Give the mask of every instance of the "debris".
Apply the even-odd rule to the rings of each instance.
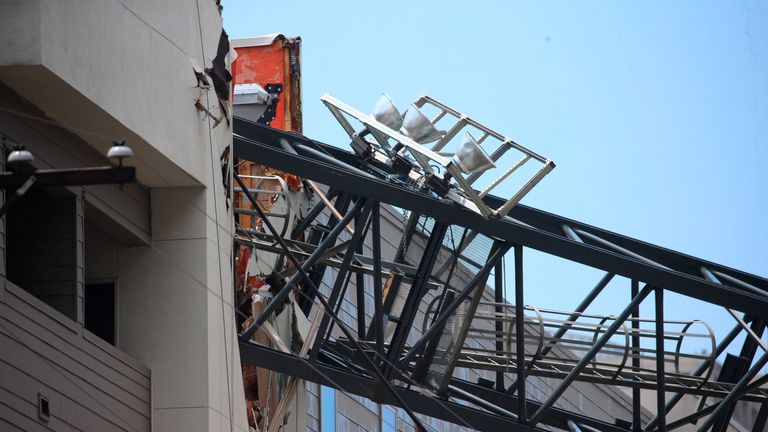
[[[228,101],[230,90],[229,84],[232,79],[232,75],[226,66],[226,57],[229,53],[230,49],[229,41],[227,33],[222,29],[219,41],[216,55],[212,61],[212,67],[204,70],[212,79],[214,88],[220,100]]]

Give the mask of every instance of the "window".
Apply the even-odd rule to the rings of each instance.
[[[67,191],[56,189],[36,190],[32,189],[9,210],[6,216],[6,241],[7,277],[12,282],[71,319],[77,320],[77,267],[76,253],[77,237],[75,212],[76,198]]]
[[[84,206],[84,227],[83,231],[84,245],[84,273],[83,312],[84,328],[112,345],[118,346],[119,321],[118,304],[119,300],[119,249],[123,243],[114,236],[122,231],[119,225],[90,206],[86,202]]]
[[[381,405],[381,415],[380,413],[381,421],[381,432],[396,432],[396,424],[397,416],[395,410],[391,407],[387,405]]]
[[[115,345],[115,285],[112,281],[102,283],[86,283],[84,294],[84,324],[85,328],[110,344]]]
[[[321,421],[321,432],[335,432],[336,428],[336,418],[335,389],[331,388],[332,387],[321,386],[321,397],[320,395],[321,411],[320,415]]]

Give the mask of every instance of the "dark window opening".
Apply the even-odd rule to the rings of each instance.
[[[67,192],[51,190],[42,191],[32,189],[11,208],[6,215],[6,258],[8,279],[74,321],[77,316],[76,261],[75,197]]]
[[[106,283],[86,283],[84,291],[84,325],[87,330],[109,343],[115,345],[115,287],[114,283],[108,282]]]

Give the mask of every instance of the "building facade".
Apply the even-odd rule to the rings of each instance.
[[[243,237],[261,226],[232,183],[232,110],[256,107],[254,118],[278,128],[301,132],[300,40],[279,35],[229,42],[222,26],[218,0],[140,2],[135,0],[86,1],[0,0],[0,131],[5,159],[19,145],[33,153],[35,170],[85,169],[113,164],[105,155],[114,141],[126,141],[135,155],[124,163],[136,168],[136,181],[127,184],[34,186],[17,200],[14,188],[3,192],[4,215],[0,229],[0,430],[123,431],[411,431],[416,427],[402,409],[376,403],[339,390],[241,364],[237,334],[269,301],[271,293],[261,288],[278,254],[251,249],[241,262]],[[271,187],[262,194],[272,213],[283,214],[282,227],[290,233],[328,189],[250,162],[237,165],[239,174],[252,176],[249,187]],[[612,422],[632,419],[630,395],[612,387],[578,382],[565,393],[556,406]],[[293,296],[270,322],[272,330],[255,334],[256,342],[299,353],[306,347],[308,331],[319,315],[318,306]],[[357,280],[353,280],[340,308],[341,321],[354,328],[372,321],[373,293],[364,290],[366,313],[357,310]],[[390,260],[399,246],[405,220],[398,208],[382,211],[382,252]],[[531,399],[543,399],[558,383],[552,378],[530,377],[527,390]],[[423,231],[412,238],[405,259],[417,263],[428,239]],[[459,367],[455,375],[470,382],[493,378],[490,372]],[[460,419],[453,423],[422,417],[435,431],[463,430]],[[475,273],[465,265],[456,270],[457,283],[466,283]],[[336,271],[329,268],[322,277],[321,290],[328,293]],[[483,348],[489,341],[470,337],[466,344]],[[429,297],[420,310],[420,318],[429,317]],[[405,288],[394,301],[396,310],[405,300]],[[420,335],[420,325],[409,335],[411,344]],[[332,219],[330,206],[319,218]],[[653,417],[648,410],[642,410],[643,422]],[[362,252],[371,252],[369,236]],[[483,295],[493,301],[490,287]],[[269,68],[259,59],[270,58]]]
[[[123,185],[33,187],[3,218],[0,275],[0,430],[247,431],[232,304],[231,277],[232,217],[228,186],[228,151],[232,138],[228,98],[215,90],[228,85],[221,67],[232,59],[222,48],[222,24],[218,2],[207,0],[188,2],[3,0],[0,6],[0,134],[4,139],[4,158],[15,145],[23,145],[34,154],[36,169],[84,168],[111,164],[105,155],[113,140],[125,140],[135,154],[125,164],[137,167],[137,182]]]

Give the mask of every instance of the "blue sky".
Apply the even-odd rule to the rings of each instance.
[[[318,98],[327,92],[366,112],[385,90],[401,107],[425,92],[554,160],[558,167],[524,200],[525,204],[752,273],[768,277],[768,193],[768,3],[755,1],[603,2],[404,2],[325,2],[293,1],[275,6],[250,0],[225,0],[224,7],[225,28],[233,39],[275,32],[302,36],[304,133],[321,141],[345,146],[348,139]],[[526,254],[526,304],[571,311],[602,273],[531,252]],[[722,336],[734,321],[721,309],[669,293],[666,308],[666,317],[684,319],[706,318]],[[619,281],[609,286],[590,312],[618,313],[629,297],[627,281]],[[652,316],[652,299],[642,310]]]

